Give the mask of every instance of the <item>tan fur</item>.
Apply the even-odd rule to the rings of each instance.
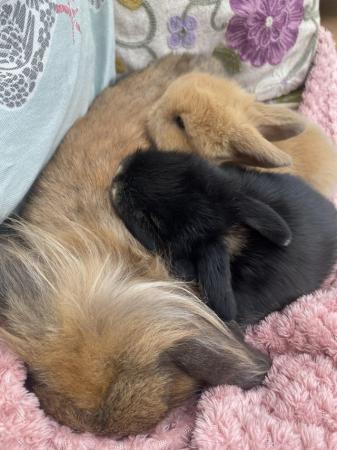
[[[240,255],[242,251],[245,247],[248,240],[248,229],[242,226],[235,226],[230,230],[225,239],[226,244],[228,248],[229,253],[231,256],[231,258],[235,258],[236,256]]]
[[[253,351],[181,284],[170,281],[150,281],[135,274],[125,263],[123,255],[113,254],[107,255],[103,242],[84,229],[75,231],[77,242],[81,244],[70,250],[51,234],[31,225],[19,226],[21,236],[25,239],[26,248],[4,241],[1,249],[2,259],[8,253],[13,264],[20,263],[22,267],[15,284],[7,286],[6,308],[2,313],[6,326],[0,330],[0,335],[29,365],[36,392],[44,409],[60,421],[78,430],[106,434],[110,433],[121,435],[140,432],[156,424],[171,408],[187,398],[205,381],[204,374],[212,380],[219,363],[222,370],[217,377],[218,381],[245,385],[262,379],[268,367],[268,360]],[[193,347],[193,359],[209,351],[208,365],[203,368],[201,360],[193,376],[185,370],[179,368],[180,359],[175,362],[175,351],[188,339]],[[26,297],[29,284],[34,286],[35,298]],[[24,288],[18,291],[17,286],[22,283]],[[183,355],[185,361],[188,354],[188,348]]]
[[[222,79],[206,74],[191,73],[181,77],[169,85],[165,92],[149,112],[148,127],[150,137],[160,148],[170,150],[174,149],[197,152],[206,157],[223,162],[227,161],[259,168],[299,175],[324,195],[329,196],[337,185],[337,151],[321,129],[297,113],[281,106],[266,105],[255,101],[254,97],[245,92],[235,81]],[[178,127],[174,119],[178,116],[182,118],[185,126],[184,131]]]
[[[78,430],[121,435],[146,431],[158,422],[168,410],[192,395],[202,384],[234,383],[246,388],[261,383],[269,367],[269,360],[244,342],[242,337],[220,322],[211,311],[196,298],[188,288],[171,279],[161,259],[146,252],[125,228],[110,205],[109,194],[111,182],[121,160],[129,153],[149,145],[146,130],[148,110],[177,76],[202,65],[203,70],[218,70],[217,63],[188,57],[174,57],[170,56],[147,69],[119,82],[117,86],[107,89],[94,103],[85,117],[77,122],[69,132],[37,182],[23,212],[27,224],[15,226],[20,239],[4,239],[1,244],[0,261],[2,286],[0,315],[5,325],[0,335],[27,363],[32,379],[32,385],[44,409],[59,421]]]

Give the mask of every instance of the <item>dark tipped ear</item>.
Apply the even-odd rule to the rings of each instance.
[[[237,330],[234,334],[227,326],[228,337],[225,333],[211,331],[205,327],[204,334],[178,342],[175,347],[169,350],[169,358],[182,370],[202,384],[214,386],[225,384],[231,384],[239,386],[245,389],[249,389],[262,383],[271,365],[268,356],[263,354],[246,343]]]
[[[286,140],[297,136],[305,130],[306,126],[305,119],[297,113],[285,107],[276,105],[269,105],[257,102],[253,104],[250,112],[253,123],[264,138],[271,142]]]
[[[222,320],[228,321],[236,319],[237,311],[237,307],[231,283],[230,258],[227,248],[223,239],[219,239],[201,246],[198,257],[197,266],[198,277],[200,289],[204,297],[206,302],[216,313]]]
[[[285,167],[291,165],[292,161],[290,156],[278,148],[262,136],[255,128],[245,124],[244,126],[238,127],[232,134],[230,138],[230,144],[229,148],[234,162],[251,166],[266,168],[272,168]]]
[[[292,233],[286,221],[273,209],[268,205],[250,197],[246,196],[239,199],[237,204],[241,221],[246,225],[258,232],[267,239],[279,246],[287,246],[291,243],[292,237]]]

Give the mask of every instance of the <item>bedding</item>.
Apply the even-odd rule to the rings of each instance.
[[[190,449],[207,450],[336,450],[337,443],[337,267],[320,290],[292,304],[282,312],[274,313],[248,332],[247,338],[257,346],[272,355],[274,362],[265,386],[246,392],[234,387],[222,386],[205,391],[201,397],[174,411],[149,434],[118,440],[95,437],[89,434],[79,434],[57,424],[40,409],[37,398],[24,387],[26,375],[24,364],[2,344],[0,348],[0,448],[15,450],[182,450]],[[337,55],[331,34],[321,29],[313,67],[307,80],[300,109],[319,123],[337,145],[337,77]]]
[[[117,68],[119,72],[143,68],[152,60],[163,56],[170,52],[214,53],[222,62],[229,75],[233,77],[244,87],[255,94],[259,100],[267,100],[284,95],[298,88],[303,82],[314,57],[319,29],[319,2],[314,0],[163,0],[159,2],[155,0],[117,0],[115,11],[118,63]]]
[[[0,223],[14,210],[24,197],[40,171],[50,158],[67,131],[77,118],[83,115],[94,98],[115,77],[115,54],[113,2],[106,0],[0,0]]]

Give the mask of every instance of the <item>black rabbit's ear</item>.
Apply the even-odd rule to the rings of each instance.
[[[155,235],[153,228],[144,218],[142,215],[135,215],[131,220],[123,221],[126,227],[136,240],[137,239],[149,252],[156,252],[157,249]]]
[[[197,281],[197,274],[196,270],[195,265],[192,259],[183,258],[175,259],[177,258],[172,258],[171,263],[171,267],[170,267],[172,275],[175,277],[187,282],[196,281]]]
[[[292,237],[292,233],[286,221],[273,209],[268,205],[262,202],[247,196],[239,198],[237,206],[239,210],[239,214],[240,218],[244,224],[255,230],[267,239],[277,245],[286,247],[291,243]]]
[[[201,246],[199,252],[197,264],[198,278],[201,291],[210,307],[215,311],[220,318],[226,321],[235,320],[237,313],[237,307],[231,283],[230,260],[227,248],[223,239],[219,239]]]

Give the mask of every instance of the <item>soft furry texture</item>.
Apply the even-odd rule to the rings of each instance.
[[[112,201],[126,226],[143,245],[164,257],[174,274],[179,278],[197,281],[206,303],[224,320],[236,320],[241,323],[253,323],[304,295],[317,290],[330,272],[337,257],[337,214],[333,204],[302,180],[289,174],[263,173],[227,165],[220,168],[193,153],[167,152],[151,149],[134,153],[122,162],[112,183]],[[238,254],[230,249],[232,239],[239,241],[243,231],[244,235]]]
[[[153,141],[160,149],[167,150],[175,149],[196,152],[207,158],[254,167],[259,170],[287,173],[300,176],[324,195],[328,196],[332,194],[337,184],[337,150],[319,127],[296,112],[282,106],[268,105],[258,102],[232,80],[199,73],[188,73],[171,83],[161,97],[157,100],[148,117],[148,130]]]
[[[65,247],[60,240],[45,231],[31,225],[19,223],[14,228],[20,239],[0,239],[1,269],[0,316],[3,320],[0,336],[21,356],[28,366],[28,382],[44,410],[60,422],[78,431],[90,431],[99,435],[125,436],[150,430],[173,408],[192,396],[203,386],[233,383],[246,389],[261,384],[270,366],[268,358],[245,343],[240,333],[226,326],[201,302],[182,285],[171,281],[156,281],[140,277],[125,262],[118,252],[107,254],[104,243],[87,231],[69,222],[69,228],[77,231],[71,234],[78,241],[72,249]]]
[[[39,409],[36,397],[24,388],[25,369],[21,361],[2,344],[0,355],[0,448],[15,450],[44,450],[49,449],[66,450],[181,450],[193,447],[204,450],[224,449],[242,450],[247,447],[251,450],[264,450],[269,447],[280,450],[336,449],[337,445],[336,390],[336,373],[335,364],[337,319],[337,277],[334,273],[325,289],[291,306],[286,315],[277,313],[259,327],[257,333],[253,333],[252,339],[264,346],[267,341],[271,342],[270,346],[276,356],[275,365],[268,382],[268,389],[263,388],[250,395],[231,388],[221,388],[207,392],[199,405],[196,422],[194,423],[195,409],[192,404],[173,412],[151,434],[129,438],[123,441],[93,437],[89,434],[76,434],[66,427],[59,426]],[[309,105],[304,98],[304,106],[332,136],[337,123],[327,117],[337,101],[337,83],[333,81],[336,74],[337,57],[330,34],[322,31],[316,61],[306,89],[316,101]],[[305,399],[305,413],[300,416],[301,410],[295,407],[301,399]],[[281,407],[273,416],[270,408],[276,403]],[[318,104],[318,99],[324,96],[327,100]],[[290,379],[280,376],[288,373]],[[316,384],[324,388],[314,389]],[[266,416],[260,411],[269,411]]]
[[[335,42],[330,32],[321,27],[319,38],[318,48],[315,59],[315,63],[308,76],[302,102],[299,109],[305,115],[321,126],[329,137],[337,144],[337,63]]]
[[[216,385],[232,382],[246,388],[260,384],[269,368],[269,359],[244,343],[243,336],[221,323],[211,310],[195,298],[192,292],[168,275],[164,262],[159,257],[150,254],[134,239],[114,212],[109,201],[109,186],[121,160],[136,149],[149,146],[145,124],[147,111],[169,83],[182,74],[195,69],[216,72],[220,63],[213,58],[171,55],[107,88],[95,101],[86,115],[74,125],[37,181],[21,213],[28,225],[19,231],[27,248],[20,247],[5,239],[0,251],[2,283],[6,286],[0,301],[0,308],[5,329],[0,329],[0,336],[24,359],[30,374],[30,387],[37,395],[44,410],[63,424],[80,431],[89,431],[98,434],[123,436],[149,431],[173,408],[192,396],[204,385]],[[13,272],[13,266],[23,268]],[[7,257],[7,250],[14,256]]]
[[[337,448],[337,380],[336,363],[337,343],[336,339],[337,321],[337,284],[335,278],[331,287],[317,291],[314,295],[303,298],[286,310],[284,314],[275,314],[268,317],[264,323],[249,332],[248,338],[269,351],[273,358],[273,367],[268,377],[265,387],[255,392],[244,394],[235,388],[221,387],[204,394],[198,405],[199,412],[194,433],[194,444],[200,450],[210,450],[216,448],[235,450],[251,449],[262,450],[269,448],[284,450],[333,449]]]

